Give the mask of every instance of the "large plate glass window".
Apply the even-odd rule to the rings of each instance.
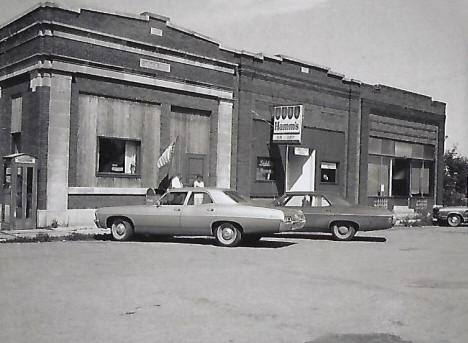
[[[118,138],[98,137],[98,173],[113,173],[127,175],[137,175],[139,172],[138,165],[140,146],[140,141],[132,140],[127,140]]]

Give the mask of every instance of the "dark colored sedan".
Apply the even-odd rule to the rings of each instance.
[[[276,206],[293,208],[302,210],[306,218],[306,223],[302,231],[324,232],[331,233],[336,240],[351,240],[355,235],[357,231],[367,231],[387,229],[392,227],[395,223],[396,219],[391,211],[385,209],[367,206],[356,205],[352,205],[342,198],[336,195],[313,192],[288,192],[274,202]]]
[[[468,206],[449,206],[447,207],[433,207],[433,221],[440,225],[447,224],[452,227],[456,227],[463,223],[468,223]]]

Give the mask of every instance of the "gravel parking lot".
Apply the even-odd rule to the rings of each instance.
[[[421,228],[403,228],[360,234],[353,242],[334,242],[328,235],[288,233],[281,237],[268,237],[255,244],[233,248],[214,247],[212,240],[203,238],[178,238],[162,240],[143,238],[130,242],[120,243],[104,240],[100,241],[0,244],[0,342],[290,342],[337,343],[468,342],[468,270],[465,262],[468,258],[468,228],[425,227]]]

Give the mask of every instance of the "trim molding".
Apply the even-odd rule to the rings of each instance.
[[[0,77],[0,82],[8,79],[34,70],[45,69],[70,73],[78,73],[134,83],[180,91],[194,93],[229,100],[233,100],[233,92],[225,90],[211,88],[207,87],[192,85],[180,82],[156,78],[132,73],[115,71],[107,69],[100,68],[57,61],[46,61],[42,62],[40,61],[32,65]]]

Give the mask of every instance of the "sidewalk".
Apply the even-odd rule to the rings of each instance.
[[[0,243],[31,242],[44,242],[53,241],[76,240],[89,240],[98,239],[99,237],[103,238],[110,234],[110,230],[94,227],[60,227],[56,228],[47,228],[24,230],[0,230]]]

